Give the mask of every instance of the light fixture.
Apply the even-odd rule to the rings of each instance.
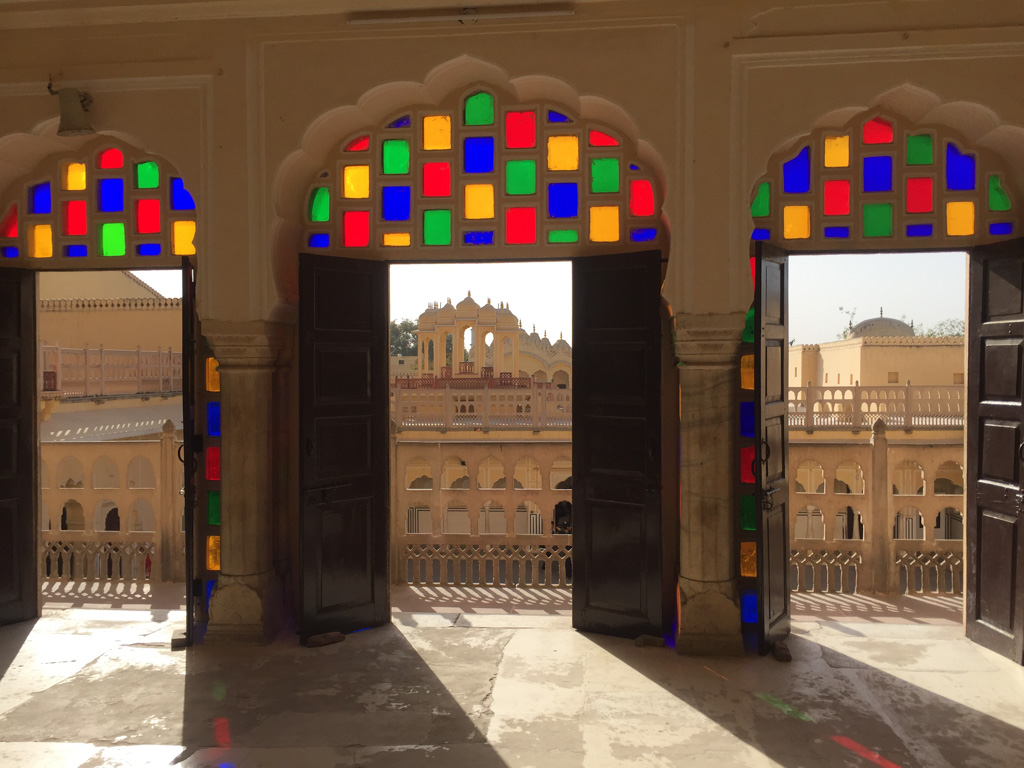
[[[58,137],[90,135],[95,133],[85,114],[92,102],[92,97],[87,93],[70,87],[54,90],[51,80],[47,85],[47,89],[50,94],[59,96],[60,112],[60,121],[57,132]]]

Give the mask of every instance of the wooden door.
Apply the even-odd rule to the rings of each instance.
[[[329,631],[350,631],[390,621],[387,573],[389,500],[388,431],[388,275],[385,263],[306,254],[300,256],[300,324],[299,328],[301,540],[302,584],[301,632],[302,638]]]
[[[968,321],[967,465],[968,469],[966,531],[967,576],[966,593],[967,634],[971,639],[1019,663],[1024,663],[1024,491],[1021,484],[1024,458],[1024,239],[974,248],[971,254]]]
[[[760,441],[755,451],[760,508],[757,542],[757,570],[759,575],[760,643],[762,652],[790,633],[788,572],[789,546],[788,535],[787,426],[788,278],[786,252],[765,243],[757,243],[756,258],[757,272],[755,324],[760,336],[755,353],[755,386],[760,394],[756,415]]]
[[[39,589],[37,574],[39,515],[37,464],[37,438],[35,404],[36,369],[35,296],[35,274],[27,271],[5,269],[0,272],[0,625],[38,617]]]
[[[671,564],[663,561],[661,550],[660,391],[660,251],[584,258],[573,261],[573,567],[573,625],[579,629],[629,637],[645,634],[660,636],[670,629],[673,589],[664,577]]]
[[[196,619],[196,597],[204,593],[196,578],[196,517],[195,512],[197,504],[196,473],[197,466],[196,453],[202,450],[202,438],[196,434],[196,332],[198,323],[195,314],[195,269],[187,258],[182,260],[182,298],[181,307],[182,329],[182,380],[183,444],[179,453],[179,458],[183,464],[184,492],[183,523],[185,534],[185,581],[186,612],[185,645],[192,645],[194,641],[194,630]]]

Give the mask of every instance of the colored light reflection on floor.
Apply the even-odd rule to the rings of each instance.
[[[213,688],[213,698],[219,702],[224,700],[226,696],[226,687],[224,683],[220,681],[215,681]]]
[[[787,715],[799,720],[806,722],[814,722],[813,718],[801,711],[789,705],[777,698],[768,694],[762,693],[757,693],[754,695]]]
[[[214,733],[216,742],[219,747],[227,747],[231,746],[230,731],[229,722],[227,718],[222,717],[214,718]]]
[[[728,678],[727,678],[709,667],[705,665],[704,668],[713,674],[717,676],[723,680],[728,681]]]
[[[884,768],[901,768],[897,765],[887,760],[871,750],[847,737],[837,735],[832,737],[833,741],[850,750],[862,757]]]

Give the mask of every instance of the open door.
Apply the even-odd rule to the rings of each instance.
[[[388,463],[388,275],[386,263],[325,256],[302,254],[299,263],[300,293],[299,349],[300,383],[300,452],[302,600],[300,633],[303,639],[328,631],[345,632],[385,623],[390,620],[388,581],[389,468]]]
[[[966,604],[967,634],[971,639],[1019,663],[1024,663],[1024,491],[1022,487],[1024,452],[1024,239],[975,248],[971,253],[968,318],[967,464],[968,468],[966,541],[967,565]]]
[[[661,344],[660,309],[661,254],[656,250],[642,253],[581,258],[573,261],[573,554],[573,626],[578,629],[629,637],[647,634],[661,636],[670,630],[672,601],[665,599],[664,569],[672,567],[661,556],[662,519],[660,450]]]
[[[37,582],[38,532],[40,528],[37,494],[35,385],[36,380],[35,274],[28,271],[4,269],[0,273],[0,625],[38,617],[39,587]]]
[[[183,469],[184,487],[183,525],[185,534],[185,575],[186,621],[184,645],[193,645],[196,616],[196,597],[203,592],[196,580],[196,530],[195,511],[197,504],[196,471],[196,452],[201,450],[202,442],[196,433],[196,335],[197,321],[195,315],[195,271],[190,261],[186,257],[182,261],[182,380],[183,442],[179,456],[184,465]]]
[[[773,643],[786,637],[790,630],[788,570],[789,549],[788,532],[787,432],[788,264],[786,252],[759,241],[754,252],[757,275],[754,327],[759,330],[759,342],[755,348],[755,388],[761,394],[757,400],[755,419],[760,440],[755,449],[757,490],[760,507],[757,523],[757,564],[759,596],[760,650],[765,653]]]

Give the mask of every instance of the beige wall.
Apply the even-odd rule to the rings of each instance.
[[[834,342],[818,345],[800,345],[790,349],[789,386],[830,386],[841,385],[882,386],[890,384],[890,373],[897,373],[897,384],[904,385],[909,381],[915,386],[950,386],[964,382],[955,375],[963,376],[965,367],[963,339],[915,338],[877,338],[869,337]]]
[[[133,350],[140,346],[143,350],[170,349],[180,352],[182,348],[181,310],[179,300],[140,300],[125,307],[125,302],[97,301],[47,301],[41,307],[37,316],[37,334],[41,345],[53,345],[65,348],[83,348],[98,349],[101,345],[106,349]]]

